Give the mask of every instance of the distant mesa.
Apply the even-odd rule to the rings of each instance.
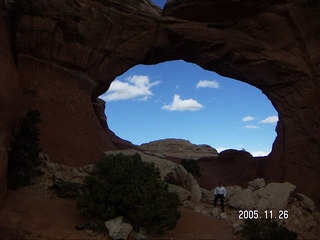
[[[204,157],[214,157],[218,156],[217,150],[210,146],[205,144],[199,144],[201,145],[193,144],[187,140],[180,139],[176,139],[168,138],[170,139],[165,139],[154,141],[140,145],[141,150],[150,154],[156,154],[157,156],[170,157],[174,157],[182,159],[190,159],[197,160]]]

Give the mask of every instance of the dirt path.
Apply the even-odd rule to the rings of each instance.
[[[230,225],[226,220],[222,220],[215,218],[211,216],[204,215],[185,208],[180,209],[181,214],[181,218],[178,223],[175,229],[171,231],[169,231],[163,239],[178,239],[207,240],[232,240],[233,236],[232,229]]]
[[[66,239],[70,240],[79,239],[99,239],[99,236],[90,236],[84,231],[79,231],[75,229],[76,225],[84,223],[88,220],[80,216],[79,212],[76,206],[75,201],[66,199],[54,198],[48,196],[44,196],[43,193],[33,191],[29,189],[15,191],[9,191],[7,200],[5,205],[5,209],[0,212],[0,239],[20,239],[24,236],[30,239]],[[168,232],[165,236],[159,237],[153,237],[150,239],[185,239],[202,240],[206,239],[233,240],[232,230],[230,226],[225,220],[221,220],[182,208],[181,211],[182,216],[174,230]],[[106,240],[106,237],[101,238]]]
[[[84,222],[85,220],[80,215],[76,207],[75,202],[71,200],[55,198],[51,199],[40,194],[25,190],[20,190],[18,191],[9,191],[9,192],[5,207],[0,216],[0,226],[3,228],[11,229],[12,233],[15,229],[18,234],[19,230],[23,230],[24,234],[28,233],[33,233],[33,236],[49,236],[53,239],[73,239],[77,238],[90,239],[85,232],[75,230],[75,226]]]

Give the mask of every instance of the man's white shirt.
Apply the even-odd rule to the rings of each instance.
[[[220,194],[224,195],[225,198],[226,194],[226,190],[223,186],[219,187],[219,186],[215,188],[214,193],[215,195]]]

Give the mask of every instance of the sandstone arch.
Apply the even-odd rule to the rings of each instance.
[[[320,113],[319,109],[320,35],[319,2],[312,0],[262,0],[258,2],[253,0],[171,0],[163,11],[146,0],[119,1],[113,0],[50,0],[46,1],[29,0],[27,1],[16,1],[15,5],[2,4],[1,12],[6,28],[2,28],[1,34],[7,34],[11,48],[6,47],[7,59],[11,58],[16,60],[16,67],[12,65],[10,71],[15,73],[17,77],[0,76],[0,82],[6,89],[8,78],[19,88],[7,87],[6,95],[15,96],[20,91],[22,100],[15,100],[17,105],[38,108],[42,114],[42,147],[55,161],[78,165],[95,161],[102,150],[119,148],[125,144],[109,131],[102,128],[93,107],[97,96],[106,91],[113,79],[136,64],[153,64],[169,60],[180,59],[197,64],[205,69],[246,82],[262,90],[269,98],[278,112],[280,119],[277,128],[277,137],[267,163],[264,167],[264,177],[269,180],[289,181],[297,185],[300,190],[315,198],[320,194],[320,187],[317,183],[320,179],[320,139],[319,131]],[[7,138],[12,119],[22,111],[9,109],[1,106],[0,112],[8,114],[9,123],[1,123],[4,130],[1,134],[2,139]],[[5,141],[1,141],[1,150],[5,151],[6,145]],[[5,166],[6,159],[2,156],[0,166]],[[3,169],[0,176],[5,179]]]

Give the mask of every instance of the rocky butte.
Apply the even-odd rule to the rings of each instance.
[[[276,128],[277,134],[271,154],[267,158],[260,174],[268,181],[287,181],[296,185],[298,190],[312,197],[319,203],[320,189],[320,136],[319,132],[320,124],[320,16],[320,1],[313,0],[170,0],[162,10],[147,0],[118,1],[114,0],[29,0],[25,1],[1,1],[0,32],[0,155],[0,198],[4,199],[7,159],[6,154],[11,130],[18,117],[23,116],[27,108],[38,109],[42,115],[41,132],[41,147],[50,157],[52,161],[77,166],[95,162],[103,151],[132,147],[129,143],[118,138],[107,128],[102,110],[104,106],[96,97],[105,92],[116,77],[137,64],[154,64],[170,60],[182,59],[225,76],[237,79],[257,87],[268,97],[279,114],[279,121]]]
[[[190,141],[181,139],[164,139],[162,140],[158,140],[143,144],[139,147],[142,151],[157,154],[163,157],[165,156],[169,157],[173,157],[181,159],[187,159],[198,160],[205,157],[216,157],[218,154],[217,150],[208,145],[203,144],[199,145],[192,144]]]

